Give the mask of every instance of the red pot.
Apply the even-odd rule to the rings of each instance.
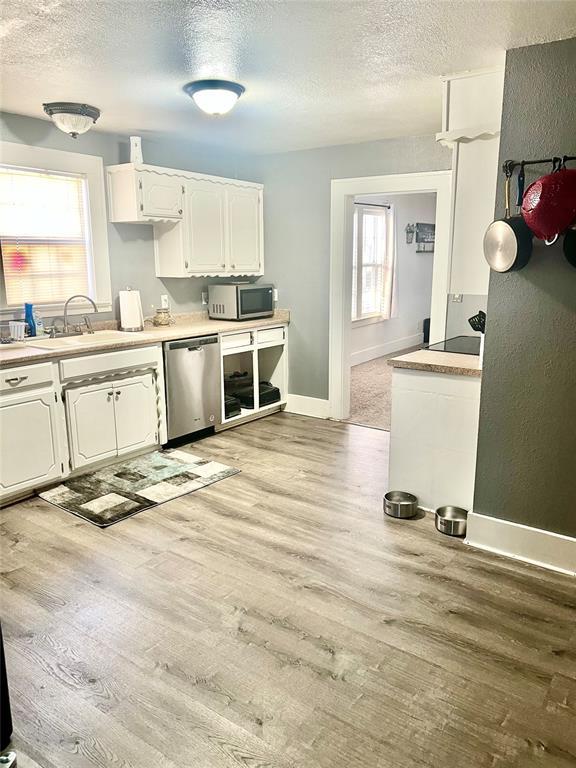
[[[526,224],[538,238],[549,241],[553,240],[576,222],[576,169],[569,169],[565,168],[542,177],[529,186],[524,195],[521,211]]]

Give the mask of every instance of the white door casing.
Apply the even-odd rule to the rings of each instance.
[[[353,199],[358,195],[381,194],[397,195],[432,192],[436,194],[436,233],[433,272],[430,343],[443,340],[444,336],[449,287],[453,206],[452,171],[435,171],[429,172],[331,180],[330,300],[329,335],[329,418],[344,419],[349,416],[350,398],[350,341],[351,319]]]

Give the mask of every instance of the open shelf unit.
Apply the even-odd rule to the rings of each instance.
[[[243,420],[260,417],[281,409],[286,405],[288,371],[287,360],[287,328],[283,325],[246,332],[226,334],[221,337],[221,422],[220,429]],[[240,383],[251,389],[254,408],[242,407],[239,413],[226,419],[224,395]],[[272,403],[260,405],[259,384],[262,380],[268,382],[280,391],[280,399]]]

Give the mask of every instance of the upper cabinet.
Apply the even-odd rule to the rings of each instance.
[[[110,220],[114,222],[148,222],[154,225],[155,264],[157,277],[226,276],[262,275],[264,270],[263,249],[263,188],[260,184],[150,166],[125,164],[107,167],[110,211]]]
[[[184,186],[183,179],[150,166],[137,165],[131,163],[106,167],[108,191],[110,221],[115,223],[126,222],[155,222],[165,220],[178,220],[183,218],[183,208]]]

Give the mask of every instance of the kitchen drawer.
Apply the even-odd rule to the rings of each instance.
[[[11,369],[2,370],[0,377],[0,392],[11,392],[18,391],[33,386],[40,386],[52,384],[53,378],[53,368],[51,363],[42,363],[34,365],[24,366]]]
[[[221,346],[223,349],[232,348],[249,347],[252,343],[252,332],[248,331],[246,332],[242,332],[221,336]]]
[[[263,329],[257,331],[257,339],[259,344],[278,343],[282,343],[285,338],[285,329],[282,325],[282,327]]]
[[[118,371],[151,367],[158,365],[160,352],[158,346],[149,346],[141,348],[129,349],[113,352],[96,353],[84,356],[65,359],[60,362],[61,379],[64,380],[88,378],[95,375]]]

